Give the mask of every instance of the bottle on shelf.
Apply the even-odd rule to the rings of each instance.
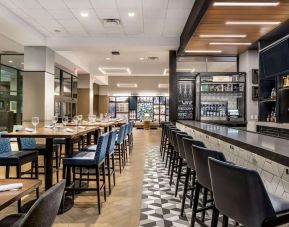
[[[274,99],[276,98],[276,92],[275,88],[272,88],[271,95],[272,96],[269,98]]]

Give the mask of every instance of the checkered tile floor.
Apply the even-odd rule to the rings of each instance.
[[[189,199],[187,202],[185,209],[185,213],[184,217],[180,216],[181,205],[182,191],[182,187],[179,187],[179,193],[177,197],[174,196],[175,189],[174,185],[170,186],[169,183],[169,177],[167,174],[167,170],[164,163],[161,158],[159,150],[159,147],[153,147],[146,155],[144,175],[143,189],[142,198],[142,205],[140,213],[140,220],[139,227],[169,227],[173,226],[180,227],[185,227],[190,226],[191,213],[192,211],[189,205]],[[206,224],[210,225],[210,218],[211,214],[209,212],[206,216]],[[201,226],[196,223],[195,226]]]

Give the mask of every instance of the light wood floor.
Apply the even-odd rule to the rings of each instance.
[[[75,204],[73,208],[65,214],[57,216],[54,226],[57,227],[90,227],[94,226],[103,227],[135,227],[139,226],[139,217],[141,202],[141,197],[143,184],[144,162],[145,153],[153,147],[158,146],[160,142],[160,130],[134,130],[134,147],[133,154],[129,159],[129,161],[121,175],[117,170],[116,184],[106,202],[104,202],[102,197],[102,214],[98,216],[96,192],[91,192],[83,193],[75,198]],[[8,208],[0,212],[0,218],[1,218],[11,213],[16,213],[16,205]],[[1,176],[3,176],[3,172],[1,168]]]

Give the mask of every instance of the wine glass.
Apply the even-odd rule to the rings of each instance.
[[[54,123],[54,129],[56,126],[57,121],[58,123],[58,116],[53,116],[52,121],[53,125]]]
[[[36,133],[36,127],[39,123],[39,117],[32,117],[32,123],[34,127],[34,133]]]
[[[66,127],[66,125],[68,122],[68,116],[64,116],[62,119],[62,124],[63,122],[64,127]]]
[[[81,115],[76,116],[78,117],[79,124],[80,122],[81,124],[83,117],[82,115]]]
[[[78,116],[74,116],[72,120],[73,122],[76,126],[77,128],[78,122]]]

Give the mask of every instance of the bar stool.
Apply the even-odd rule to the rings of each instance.
[[[166,125],[170,124],[170,122],[161,122],[162,135],[161,136],[160,151],[162,158],[163,156],[164,152],[166,145],[165,147],[166,142],[166,138],[165,129]]]
[[[289,222],[289,202],[275,195],[268,193],[267,192],[261,179],[257,171],[244,168],[236,165],[211,158],[209,158],[209,165],[212,187],[214,195],[214,200],[216,208],[213,213],[213,221],[212,226],[215,227],[217,226],[219,212],[237,221],[243,225],[250,227],[265,227],[281,225]],[[223,226],[228,226],[228,219],[226,218],[223,222]]]
[[[171,168],[172,170],[173,162],[174,158],[175,150],[174,142],[172,133],[175,132],[181,132],[181,130],[175,127],[169,127],[168,131],[169,135],[169,148],[167,156],[166,164],[168,164],[168,174],[170,177],[171,173]],[[170,180],[170,184],[171,186],[171,182]]]
[[[192,212],[191,227],[193,227],[194,226],[196,221],[200,223],[204,223],[205,219],[205,214],[206,210],[211,209],[215,210],[215,207],[213,203],[213,199],[208,201],[207,197],[208,195],[208,191],[212,192],[212,189],[210,176],[208,164],[208,158],[211,157],[215,158],[222,161],[226,161],[225,156],[220,152],[201,147],[193,145],[192,146],[193,156],[196,174],[197,179],[194,198],[193,208]],[[200,194],[201,189],[203,189],[203,201],[202,208],[198,209],[199,200]],[[202,212],[202,216],[200,221],[196,216],[196,214],[200,212]],[[212,203],[211,204],[207,206],[207,205],[210,201]]]
[[[187,166],[186,171],[184,184],[182,201],[181,212],[181,216],[183,216],[186,199],[187,198],[191,199],[190,200],[190,208],[192,205],[193,197],[196,184],[196,174],[195,169],[194,160],[192,152],[192,145],[195,145],[201,147],[205,147],[204,143],[200,141],[195,140],[194,141],[192,137],[185,137],[181,140],[183,140],[183,149],[185,154]],[[190,196],[187,195],[188,191],[192,191]],[[190,177],[191,179],[191,184],[189,181]]]
[[[120,173],[122,172],[122,168],[124,168],[124,147],[123,149],[124,143],[124,136],[126,127],[125,123],[124,125],[121,125],[117,134],[116,142],[115,143],[117,152],[115,153],[117,157],[114,159],[118,159],[119,161],[119,167]]]
[[[179,136],[187,136],[189,135],[185,132],[180,131],[180,132],[173,131],[172,133],[174,148],[173,156],[172,161],[172,166],[170,178],[170,184],[172,183],[173,179],[174,172],[177,176],[176,185],[175,196],[177,195],[178,185],[178,172],[181,171],[182,171],[183,167],[186,165],[180,157],[179,145],[178,142],[177,138],[177,134],[179,134]]]
[[[162,155],[162,159],[164,162],[166,158],[167,159],[170,147],[169,142],[169,136],[168,129],[169,131],[169,126],[170,126],[174,125],[171,123],[167,123],[169,124],[165,124],[164,127],[164,141]],[[167,162],[166,165],[167,167]]]

